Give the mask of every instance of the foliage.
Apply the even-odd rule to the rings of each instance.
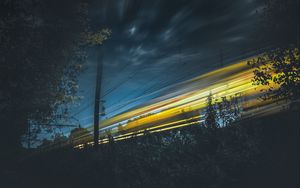
[[[217,105],[213,104],[213,101],[212,94],[210,93],[207,99],[207,106],[205,114],[205,125],[206,127],[210,127],[215,129],[215,128],[219,127],[218,121],[217,118],[217,111],[216,106]]]
[[[198,125],[182,128],[168,132],[161,132],[116,142],[110,145],[108,144],[100,145],[98,152],[87,150],[81,150],[71,151],[66,148],[45,153],[34,157],[15,167],[17,174],[4,174],[4,180],[11,180],[5,177],[12,176],[19,181],[7,181],[9,185],[16,182],[26,187],[77,187],[99,186],[104,187],[147,187],[151,188],[162,187],[170,188],[183,187],[203,187],[207,188],[226,187],[234,188],[249,187],[271,187],[280,188],[283,184],[287,187],[299,187],[299,170],[298,166],[299,158],[299,147],[299,126],[295,126],[295,122],[299,121],[298,111],[286,112],[262,118],[244,121],[240,121],[232,126],[220,127],[213,134],[210,128]]]
[[[207,103],[207,108],[205,112],[205,126],[208,127],[213,128],[224,127],[229,125],[233,123],[234,121],[239,120],[241,113],[241,109],[240,102],[241,98],[238,94],[234,96],[224,97],[213,99],[213,97],[211,94],[208,96]]]
[[[133,138],[122,142],[117,142],[112,145],[105,145],[101,147],[102,159],[98,159],[100,163],[103,174],[99,174],[108,178],[103,182],[110,182],[109,187],[200,187],[223,187],[229,185],[234,186],[239,183],[239,173],[255,164],[254,158],[258,153],[258,141],[255,135],[251,135],[246,128],[238,125],[218,128],[211,131],[211,127],[205,127],[198,125],[197,126],[184,128],[172,131],[145,135],[147,136]]]
[[[261,56],[250,61],[248,61],[248,65],[254,68],[254,78],[252,79],[253,85],[264,85],[269,87],[262,91],[266,91],[262,99],[289,99],[293,100],[295,99],[299,99],[300,95],[300,75],[299,48],[293,48],[281,49],[279,48],[274,50],[270,50]]]
[[[5,148],[16,148],[20,143],[20,137],[26,130],[29,122],[35,125],[48,123],[62,117],[66,117],[68,113],[68,105],[78,99],[76,96],[78,78],[77,77],[81,71],[86,58],[86,51],[90,46],[102,44],[103,41],[107,39],[111,31],[107,29],[103,30],[96,29],[89,26],[88,11],[88,5],[85,1],[77,0],[73,1],[69,0],[65,1],[53,0],[49,1],[35,0],[27,0],[21,1],[7,0],[0,2],[0,97],[1,143],[5,143]],[[91,37],[86,38],[86,33]]]
[[[72,145],[77,145],[81,143],[82,142],[81,140],[90,141],[93,140],[93,136],[90,131],[87,130],[89,129],[83,128],[76,128],[72,130],[68,138]],[[82,139],[80,140],[77,139],[80,138]],[[83,138],[84,136],[84,140]]]
[[[241,115],[241,108],[240,103],[241,97],[237,95],[233,96],[227,97],[222,97],[220,100],[216,99],[217,112],[217,116],[219,120],[219,124],[223,127],[231,124],[235,121],[239,120]]]
[[[253,82],[254,85],[263,85],[267,86],[267,90],[262,90],[267,93],[261,98],[266,99],[295,99],[299,97],[299,31],[300,33],[299,26],[300,21],[299,14],[299,0],[265,0],[262,9],[260,10],[261,16],[261,27],[256,34],[258,42],[272,46],[274,48],[267,51],[259,57],[248,62],[251,67],[255,68]],[[272,86],[274,82],[276,86]],[[277,91],[276,87],[280,87]]]
[[[67,139],[67,137],[60,133],[56,133],[53,137],[53,143],[62,143],[66,141]]]
[[[48,146],[54,142],[52,141],[47,139],[43,139],[41,145],[40,145],[37,147],[42,149]]]

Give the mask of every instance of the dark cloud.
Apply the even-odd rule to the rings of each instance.
[[[257,26],[258,15],[256,10],[261,8],[261,4],[253,0],[232,0],[226,1],[212,0],[208,1],[192,0],[121,0],[102,0],[92,5],[91,17],[96,28],[105,27],[110,27],[113,33],[112,38],[103,45],[104,67],[102,94],[106,102],[106,107],[113,109],[113,106],[159,89],[165,86],[171,85],[216,68],[221,65],[221,55],[225,64],[229,62],[257,49],[253,34]],[[82,76],[80,88],[84,91],[83,95],[92,96],[94,89],[94,78],[95,70],[93,64],[97,60],[91,57],[88,69]],[[109,116],[126,109],[129,105],[118,111],[113,111]],[[91,97],[81,102],[93,101]],[[142,100],[130,105],[135,105],[143,101]],[[87,114],[82,113],[79,118]],[[150,98],[145,96],[144,101]]]

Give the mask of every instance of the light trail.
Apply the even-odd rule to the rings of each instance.
[[[104,128],[110,125],[116,124],[127,119],[144,115],[151,113],[155,110],[158,111],[164,111],[176,106],[180,106],[182,104],[190,102],[192,100],[204,98],[208,96],[210,92],[214,95],[218,93],[220,89],[217,88],[224,85],[224,81],[231,80],[233,86],[236,82],[242,87],[246,87],[252,86],[251,79],[243,79],[241,81],[233,80],[231,78],[237,75],[230,76],[234,71],[234,69],[237,74],[242,69],[248,68],[245,61],[236,65],[231,66],[228,68],[223,68],[223,71],[227,71],[230,73],[226,74],[219,71],[212,71],[215,73],[209,73],[187,82],[186,83],[191,87],[181,88],[179,89],[183,90],[187,90],[192,89],[192,90],[183,94],[176,96],[172,96],[172,94],[169,94],[170,97],[165,100],[152,104],[133,110],[103,121],[100,125],[101,128]],[[221,72],[223,78],[217,81],[215,77],[220,77]],[[252,70],[248,70],[248,78],[250,72],[250,77],[252,77]],[[216,83],[212,84],[210,80],[215,80]],[[207,82],[206,81],[210,82],[204,86],[203,82]],[[220,90],[227,90],[227,86]],[[197,87],[196,83],[199,83],[200,87],[201,88]],[[227,76],[229,78],[224,78]]]
[[[170,92],[162,96],[152,100],[144,105],[102,121],[99,126],[100,137],[106,137],[110,135],[117,141],[144,135],[145,131],[152,133],[164,131],[182,127],[201,123],[204,117],[200,117],[200,112],[206,109],[207,103],[207,98],[210,94],[215,99],[220,99],[223,97],[228,97],[237,95],[241,95],[243,99],[242,106],[243,109],[253,109],[248,111],[242,112],[242,118],[247,118],[251,116],[256,115],[263,111],[266,111],[260,114],[269,113],[273,113],[279,110],[278,107],[274,106],[274,101],[262,101],[257,98],[262,95],[261,90],[266,89],[266,86],[258,86],[252,84],[253,72],[254,69],[247,65],[247,61],[251,59],[247,59],[202,75],[190,80],[184,82],[172,87]],[[77,137],[75,141],[89,144],[93,144],[90,139],[91,135],[87,134]],[[108,143],[108,138],[99,139],[99,143]],[[270,84],[275,88],[278,86],[272,83]],[[92,127],[88,127],[88,130],[92,131]],[[84,147],[80,144],[75,147]]]
[[[177,125],[180,123],[185,123],[180,125],[183,125],[181,126],[188,125],[186,122],[192,123],[197,122],[198,122],[199,118],[204,117],[199,115],[191,118],[176,121],[159,125],[157,126],[147,128],[142,130],[130,132],[125,134],[123,134],[116,136],[113,137],[115,141],[118,141],[120,137],[121,138],[125,137],[127,138],[131,138],[138,135],[139,136],[144,135],[145,133],[145,131],[149,131],[149,133],[160,132],[159,130],[166,130],[162,128],[165,127],[170,127],[168,126],[175,127],[182,127]],[[108,138],[104,138],[106,139],[100,139],[99,144],[103,143],[103,141],[108,141]],[[93,144],[93,140],[92,142],[88,142],[87,144],[91,145]],[[189,122],[193,120],[197,120],[192,122]],[[83,135],[86,136],[88,135]],[[123,140],[122,138],[121,140]]]

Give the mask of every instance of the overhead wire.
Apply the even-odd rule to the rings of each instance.
[[[110,91],[109,91],[103,96],[107,96],[107,95],[115,90],[129,80],[133,78],[131,77],[132,76],[128,77],[126,81],[121,83],[121,84],[118,85],[110,89]],[[186,76],[184,74],[183,76],[175,81],[173,81],[171,82],[176,82],[178,80],[180,80]],[[142,96],[139,97],[144,97],[148,95],[150,94],[145,94],[147,95],[143,94],[146,92],[143,92]],[[134,76],[135,74],[138,70],[135,70],[133,73]],[[162,89],[167,86],[165,85],[162,87]],[[148,90],[150,89],[151,92],[151,89],[152,88],[154,87],[152,87],[150,88]],[[153,93],[149,93],[152,94],[156,92],[152,92]],[[82,108],[84,109],[80,111],[82,111],[86,108]],[[134,99],[135,101],[138,99]],[[75,113],[76,115],[79,113]],[[124,105],[122,108],[125,107]],[[154,84],[153,86],[155,86]],[[154,89],[156,89],[155,87]],[[161,90],[160,88],[159,90]],[[126,105],[128,105],[127,103]],[[89,106],[88,104],[87,106]]]

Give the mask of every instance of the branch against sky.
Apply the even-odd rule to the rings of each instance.
[[[269,99],[289,99],[294,100],[299,98],[300,94],[299,88],[300,76],[299,47],[299,25],[300,21],[299,14],[299,0],[272,0],[270,1],[266,1],[261,10],[261,21],[263,26],[258,34],[258,40],[265,41],[273,46],[272,48],[263,53],[261,56],[250,61],[248,61],[248,65],[254,68],[254,77],[252,80],[254,85],[264,85],[268,88],[263,90],[264,94],[262,98],[266,100]]]
[[[264,85],[268,87],[262,91],[266,93],[261,97],[265,100],[270,99],[290,99],[292,100],[299,99],[300,95],[300,67],[299,48],[289,48],[283,49],[279,48],[274,50],[271,50],[261,56],[250,61],[247,61],[249,65],[254,68],[254,78],[252,79],[253,85]]]
[[[45,1],[40,0],[36,1],[29,0],[21,1],[7,0],[0,3],[0,16],[0,64],[1,68],[0,81],[0,93],[1,144],[4,143],[4,149],[14,150],[20,146],[20,137],[26,130],[29,124],[49,123],[54,121],[58,117],[62,117],[68,114],[68,104],[77,100],[76,94],[78,89],[78,76],[82,71],[83,64],[86,62],[87,53],[87,49],[94,45],[100,45],[107,39],[111,32],[109,29],[96,29],[90,26],[89,13],[89,4],[80,0],[72,0],[61,1],[57,0]],[[85,38],[87,32],[91,37]]]

